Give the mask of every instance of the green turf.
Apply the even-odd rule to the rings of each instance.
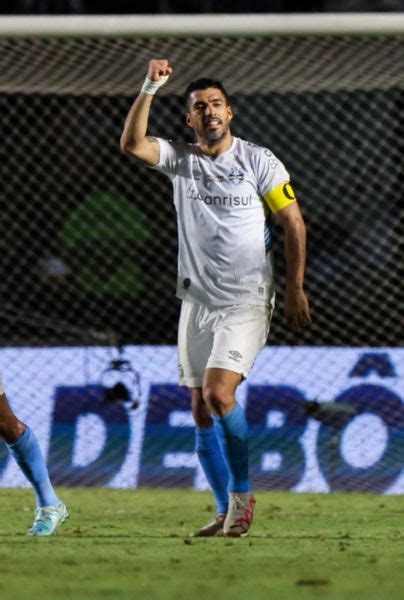
[[[287,493],[258,493],[255,525],[246,539],[188,539],[186,534],[213,516],[210,494],[183,490],[147,490],[127,491],[92,488],[59,490],[72,515],[53,538],[29,538],[24,534],[31,523],[32,496],[29,490],[0,490],[0,597],[9,600],[16,598],[51,600],[70,598],[86,600],[108,598],[198,600],[203,598],[240,600],[271,599],[276,600],[313,599],[352,600],[404,600],[404,502],[402,497],[390,497],[355,495],[306,495]]]

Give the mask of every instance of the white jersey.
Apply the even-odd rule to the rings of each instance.
[[[177,294],[180,299],[190,299],[211,307],[239,305],[266,305],[271,301],[274,290],[270,227],[268,222],[269,210],[263,196],[280,185],[289,182],[289,175],[282,163],[269,150],[235,137],[230,148],[213,159],[202,153],[198,144],[174,143],[158,138],[160,149],[160,161],[154,168],[166,174],[173,182],[174,200],[177,213],[179,244]]]

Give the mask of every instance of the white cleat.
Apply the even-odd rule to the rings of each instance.
[[[248,492],[249,493],[229,493],[229,509],[224,523],[223,530],[224,536],[233,537],[243,537],[247,535],[252,523],[254,515],[254,509],[256,502],[252,493]]]
[[[41,507],[37,507],[33,524],[27,535],[36,536],[49,536],[53,534],[59,525],[63,523],[68,518],[69,514],[66,507],[62,502],[58,505]]]

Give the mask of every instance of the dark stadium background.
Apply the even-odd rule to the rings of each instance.
[[[24,96],[0,95],[4,143],[0,152],[2,177],[17,195],[12,198],[6,193],[0,197],[3,226],[1,274],[2,308],[19,315],[16,321],[7,317],[1,327],[4,343],[21,345],[78,343],[100,343],[88,332],[113,330],[122,344],[171,344],[176,342],[178,301],[174,297],[176,277],[176,219],[171,196],[171,184],[164,177],[120,154],[119,137],[130,98],[110,96],[97,98],[98,110],[83,97],[30,96],[29,106],[36,118],[22,129],[16,125],[19,118],[17,107],[27,104]],[[306,286],[311,298],[314,320],[312,328],[294,334],[285,327],[281,310],[284,264],[281,231],[276,228],[274,244],[279,296],[271,336],[271,344],[343,345],[399,345],[401,334],[396,322],[386,319],[390,294],[398,296],[402,267],[401,257],[393,255],[385,264],[372,264],[373,257],[345,254],[343,262],[330,265],[333,255],[350,242],[360,217],[377,221],[380,210],[387,211],[394,223],[395,235],[399,235],[399,198],[403,196],[403,179],[397,174],[390,181],[391,195],[382,184],[379,192],[389,198],[389,206],[369,205],[366,179],[361,190],[356,184],[349,189],[351,162],[355,157],[344,154],[339,133],[333,130],[334,113],[329,114],[329,138],[334,154],[332,161],[318,153],[316,144],[308,140],[304,151],[297,154],[288,133],[281,137],[282,123],[290,119],[289,106],[292,102],[296,124],[312,112],[314,129],[318,104],[327,101],[327,95],[303,93],[298,95],[279,94],[254,99],[264,112],[267,127],[251,129],[257,105],[248,97],[239,95],[234,99],[235,112],[234,131],[239,136],[270,147],[287,165],[302,203],[309,232],[309,253]],[[97,190],[112,189],[140,212],[137,238],[125,240],[125,232],[112,233],[110,238],[70,241],[66,224],[83,201]],[[186,138],[181,100],[173,95],[155,99],[150,127],[150,133],[170,138]],[[102,291],[97,283],[97,273],[102,280],[128,261],[137,265],[142,281],[142,291]],[[385,146],[384,162],[394,161],[402,141],[402,126],[397,118],[404,106],[402,92],[395,94],[396,146]],[[46,274],[46,257],[57,256],[66,264],[67,275],[59,279]],[[372,141],[379,132],[369,125],[357,147],[358,161],[364,148],[372,162]],[[334,196],[327,196],[328,185],[341,185],[341,221],[335,221]],[[346,94],[334,93],[331,101],[341,122],[345,117]],[[78,279],[80,268],[87,268],[95,278],[94,285],[83,286]],[[368,91],[364,102],[379,103],[383,112],[383,94],[375,90],[373,99]],[[110,217],[101,211],[91,217],[102,222]],[[63,145],[58,145],[58,137],[63,135]],[[297,141],[301,146],[305,144],[304,136]],[[337,173],[334,180],[330,173],[330,168]],[[325,142],[320,135],[318,147]],[[353,128],[348,119],[345,126]]]
[[[119,136],[132,98],[118,95],[99,96],[95,101],[82,95],[18,94],[1,93],[2,140],[0,171],[3,183],[0,204],[4,233],[0,241],[1,345],[65,345],[109,343],[111,334],[119,344],[175,344],[179,304],[174,297],[177,247],[175,217],[169,181],[119,153]],[[375,263],[366,244],[359,258],[352,254],[354,235],[362,215],[372,225],[387,212],[393,238],[399,239],[400,201],[404,194],[402,169],[404,95],[401,89],[354,91],[356,103],[374,107],[385,119],[389,137],[381,141],[384,155],[372,154],[375,140],[380,138],[377,122],[369,120],[364,127],[349,120],[350,92],[283,93],[250,97],[239,93],[233,100],[236,114],[234,134],[271,148],[287,165],[302,203],[309,234],[309,253],[306,281],[314,319],[312,328],[296,334],[286,329],[282,312],[284,262],[282,232],[276,229],[274,243],[279,305],[272,324],[271,344],[374,346],[396,346],[403,341],[396,317],[400,303],[399,290],[404,268],[396,246],[386,260]],[[293,0],[217,2],[176,2],[168,0],[145,3],[74,0],[47,1],[3,0],[0,5],[2,14],[113,13],[154,12],[255,12],[404,10],[404,0],[332,0],[297,2]],[[77,212],[84,200],[97,204],[92,194],[108,192],[107,206],[114,206],[111,190],[133,210],[127,221],[137,222],[135,235],[117,224],[101,243],[95,234],[86,239],[85,215]],[[151,133],[172,138],[187,138],[181,98],[173,95],[155,99],[150,126]],[[368,181],[348,187],[350,168],[361,161],[362,154],[379,166],[395,164],[388,181],[368,186]],[[102,280],[120,269],[131,269],[132,285],[108,291]],[[327,138],[333,150],[332,159],[320,151],[325,139],[316,134],[316,114],[322,104],[335,107],[331,113],[322,112],[322,129],[329,132]],[[304,152],[296,152],[288,134],[282,135],[282,124],[289,122],[293,106],[295,136]],[[347,156],[341,131],[347,131],[360,141]],[[328,185],[340,185],[340,219],[335,219],[335,192],[328,197]],[[299,132],[299,121],[312,120],[313,139],[307,140]],[[368,189],[388,198],[388,203],[369,203]],[[80,240],[72,222],[80,217],[85,224]],[[333,258],[346,245],[343,262]],[[101,224],[103,213],[90,215]],[[379,244],[375,238],[368,246]]]
[[[149,0],[145,2],[126,0],[3,0],[0,4],[0,13],[19,14],[108,14],[163,13],[213,13],[298,12],[318,12],[373,11],[402,11],[404,7],[404,0],[214,0]]]

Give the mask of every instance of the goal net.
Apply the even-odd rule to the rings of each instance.
[[[312,308],[313,326],[297,333],[287,330],[282,313],[284,270],[282,231],[274,229],[274,244],[278,297],[268,345],[240,394],[251,423],[251,456],[253,477],[256,487],[310,490],[346,489],[403,492],[403,354],[401,349],[403,304],[402,203],[403,193],[404,27],[397,14],[393,32],[379,24],[364,31],[338,32],[338,23],[317,19],[312,27],[277,28],[269,16],[254,20],[250,29],[238,18],[232,31],[208,29],[209,19],[192,19],[192,27],[158,29],[160,21],[131,21],[99,20],[49,19],[50,27],[34,18],[21,30],[18,18],[0,35],[1,193],[1,249],[0,276],[1,366],[12,405],[39,432],[55,480],[60,483],[119,485],[206,485],[193,453],[193,433],[187,392],[177,387],[175,348],[179,306],[174,296],[177,246],[175,214],[169,181],[120,153],[119,140],[125,116],[142,83],[151,57],[168,57],[175,72],[153,102],[149,134],[174,139],[192,139],[185,125],[182,93],[190,80],[207,75],[222,80],[232,99],[235,135],[270,148],[287,165],[309,230],[306,284]],[[105,391],[119,381],[140,404],[135,412],[129,403],[103,402]],[[0,450],[0,485],[16,481],[14,467]],[[128,363],[110,363],[120,357]],[[124,348],[121,356],[112,346]]]

